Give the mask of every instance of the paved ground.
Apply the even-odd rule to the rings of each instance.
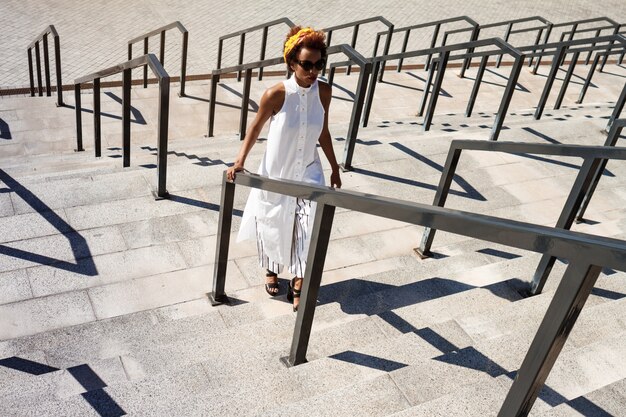
[[[510,19],[539,15],[556,23],[591,17],[608,16],[621,23],[626,22],[626,4],[620,0],[593,2],[586,0],[529,2],[521,0],[508,0],[425,2],[399,2],[395,0],[383,0],[372,2],[367,0],[300,2],[267,0],[218,2],[199,0],[178,1],[172,0],[113,0],[105,2],[81,2],[74,0],[57,0],[46,2],[34,0],[1,0],[0,5],[0,22],[4,33],[0,40],[0,89],[28,86],[26,47],[47,25],[54,24],[61,37],[64,84],[69,84],[74,78],[118,63],[126,59],[126,44],[129,39],[179,19],[190,32],[188,74],[206,74],[216,66],[217,39],[221,36],[238,30],[286,16],[296,23],[309,24],[319,27],[327,27],[373,16],[382,15],[398,27],[437,20],[446,17],[466,15],[483,24]],[[166,67],[173,74],[178,73],[180,37],[173,32],[167,40]],[[357,47],[368,55],[373,45],[373,32],[385,29],[381,23],[362,27]],[[285,30],[282,26],[270,31],[269,56],[277,56]],[[412,34],[410,47],[425,47],[430,38],[430,32]],[[253,59],[258,55],[259,39],[251,36],[246,40],[250,47],[245,59]],[[237,44],[232,44],[224,56],[225,64],[235,64]],[[350,41],[351,31],[343,31],[333,35],[333,43]],[[158,52],[158,40],[153,38],[151,52]],[[391,48],[398,49],[402,41],[398,37]],[[503,36],[503,29],[489,36]]]

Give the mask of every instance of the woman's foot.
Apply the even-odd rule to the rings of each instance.
[[[301,294],[301,289],[303,280],[302,278],[294,277],[290,282],[288,291],[287,296],[288,300],[293,303],[293,310],[295,313],[298,309],[300,296]]]
[[[279,289],[278,278],[277,274],[271,271],[267,270],[266,275],[265,289],[268,294],[273,297],[278,295],[279,293]]]

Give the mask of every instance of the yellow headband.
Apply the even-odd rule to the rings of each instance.
[[[284,51],[284,59],[287,64],[287,57],[292,50],[297,46],[302,38],[306,35],[315,31],[312,28],[308,27],[306,28],[300,29],[297,33],[292,36],[285,42]]]

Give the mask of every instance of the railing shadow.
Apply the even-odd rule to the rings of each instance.
[[[1,118],[0,119],[0,139],[11,140],[12,138],[11,132],[8,123]]]
[[[220,83],[219,86],[224,89],[230,92],[240,98],[243,98],[243,94],[238,91],[235,89],[223,83]],[[256,112],[258,112],[259,107],[257,103],[253,100],[249,98],[249,111]],[[240,109],[241,107],[229,105],[221,103],[223,105]]]
[[[487,201],[485,197],[479,192],[475,188],[459,175],[455,174],[453,180],[466,192],[462,193],[454,190],[450,190],[450,194],[457,195],[481,201]],[[390,145],[412,157],[443,173],[444,167],[440,165],[409,148],[397,142],[392,142]],[[425,188],[428,188],[436,190],[438,186],[427,184]]]
[[[440,87],[440,96],[448,98],[452,98],[452,95],[449,93],[442,87],[441,89]],[[408,75],[421,81],[425,84],[426,84],[426,79],[423,78],[411,72],[406,72]]]
[[[131,122],[134,123],[145,125],[147,124],[142,114],[138,109],[131,105],[130,110],[134,120],[131,117]],[[111,92],[105,92],[104,94],[119,104],[123,106],[123,101],[120,97],[115,94]],[[120,115],[119,120],[122,119]]]
[[[493,378],[505,376],[511,379],[515,378],[517,371],[508,371],[496,362],[472,346],[460,348],[431,328],[427,327],[418,329],[409,322],[392,311],[386,311],[376,315],[387,323],[402,333],[413,333],[442,353],[442,355],[433,357],[428,359],[485,373]],[[570,400],[545,384],[537,397],[541,399],[552,407],[564,404],[581,413],[600,417],[611,416],[606,410],[583,396]],[[330,358],[376,369],[386,372],[390,372],[407,367],[408,364],[350,350],[331,355]]]
[[[49,266],[55,268],[89,276],[94,276],[98,274],[86,239],[83,237],[64,220],[34,194],[5,172],[4,170],[0,169],[0,181],[4,183],[9,189],[22,199],[64,236],[69,242],[76,263],[73,263],[30,252],[0,244],[0,254],[17,258]]]
[[[92,407],[100,416],[113,417],[125,416],[127,414],[108,393],[103,389],[108,386],[93,369],[87,364],[67,368],[67,372],[87,391],[81,394],[81,395]],[[15,370],[37,376],[53,372],[60,371],[61,369],[15,356],[10,358],[0,359],[0,365]]]

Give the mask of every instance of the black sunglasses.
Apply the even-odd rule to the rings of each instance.
[[[314,63],[310,61],[306,60],[302,61],[298,60],[295,61],[302,67],[303,70],[308,71],[312,70],[314,68],[319,71],[320,71],[325,68],[326,62],[324,59],[321,59]]]

